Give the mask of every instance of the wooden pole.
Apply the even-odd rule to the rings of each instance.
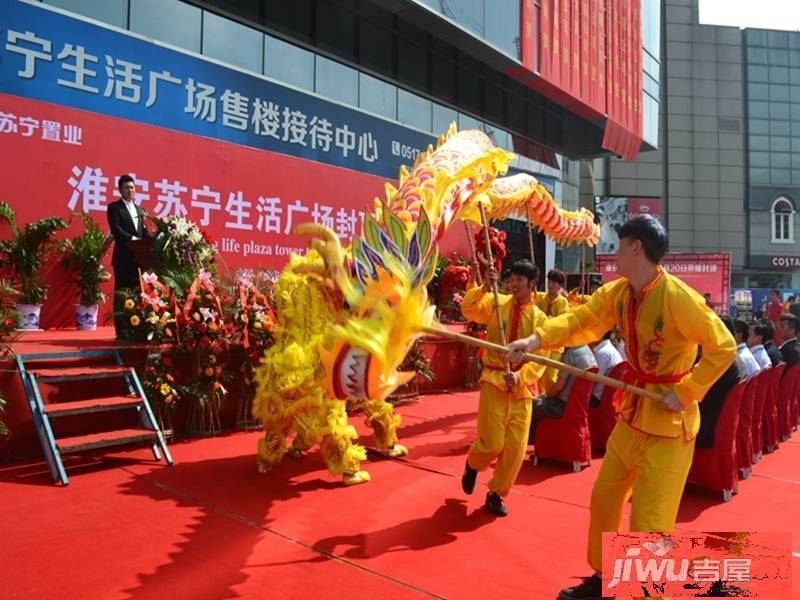
[[[487,278],[490,269],[494,271],[494,260],[491,249],[490,238],[488,228],[488,221],[483,203],[480,203],[479,206],[483,228],[484,240],[486,246],[485,251],[486,258],[488,262],[487,273]],[[506,340],[499,300],[499,292],[497,284],[497,279],[495,278],[493,285],[494,307],[497,320],[500,340],[502,345],[506,347]],[[507,361],[505,361],[505,373],[511,373],[510,367]]]
[[[471,227],[469,222],[465,220],[464,224],[470,249],[475,270],[476,281],[479,286],[483,286],[482,278],[480,272],[480,267],[476,251]]]
[[[545,357],[534,354],[526,353],[524,356],[526,360],[567,372],[573,375],[606,385],[644,397],[659,401],[663,399],[662,395],[609,377],[586,371],[576,367]],[[448,338],[470,345],[502,353],[507,352],[507,348],[497,344],[462,334],[454,332],[435,326],[424,326],[423,331],[430,334]]]
[[[531,262],[535,265],[536,264],[535,259],[534,241],[532,225],[530,211],[530,206],[526,204],[526,213],[528,233],[529,249]]]

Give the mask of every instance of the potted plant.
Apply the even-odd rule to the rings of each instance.
[[[80,302],[75,308],[76,326],[78,330],[96,330],[99,306],[107,299],[100,286],[110,279],[110,274],[103,264],[103,258],[113,242],[113,236],[106,234],[86,212],[79,214],[84,226],[84,233],[77,237],[67,239],[61,242],[60,249],[63,253],[61,262],[64,267],[75,270]]]
[[[17,317],[14,305],[17,293],[9,281],[0,279],[0,357],[8,356],[12,354],[11,344],[16,338],[19,335],[15,328],[17,324]],[[9,432],[4,422],[0,419],[0,436],[7,436]],[[2,394],[2,389],[0,389],[0,415],[3,412],[6,402]]]
[[[25,330],[38,329],[41,304],[46,299],[47,291],[42,278],[41,269],[48,252],[53,248],[53,237],[56,231],[67,228],[66,222],[58,217],[48,217],[28,224],[20,231],[17,225],[15,213],[6,202],[0,202],[0,217],[8,222],[12,239],[0,240],[0,267],[12,270],[17,280],[19,296],[17,305],[18,319],[18,328]]]

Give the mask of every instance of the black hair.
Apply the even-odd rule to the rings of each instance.
[[[619,239],[629,239],[641,242],[646,256],[649,261],[655,264],[659,264],[664,255],[668,250],[668,236],[667,231],[663,224],[657,219],[650,215],[639,215],[630,219],[620,228],[618,235]]]
[[[780,297],[780,291],[777,289],[773,289],[771,293],[776,295]]]
[[[554,268],[547,273],[547,279],[556,283],[562,286],[565,284],[566,278],[563,272],[556,268]]]
[[[135,184],[133,177],[127,174],[120,176],[118,180],[118,189],[121,189],[124,184],[130,182]]]
[[[540,272],[538,267],[529,260],[525,259],[521,259],[512,264],[509,270],[511,274],[527,277],[529,281],[536,283],[538,281]]]
[[[727,315],[722,315],[719,317],[731,334],[733,335],[734,333],[733,321],[731,317]]]
[[[788,323],[795,333],[800,332],[800,319],[794,315],[786,313],[780,316],[780,321]]]
[[[770,322],[765,320],[760,320],[754,323],[754,333],[762,338],[762,343],[774,338],[774,329]]]
[[[742,339],[746,341],[749,335],[749,327],[746,321],[739,319],[734,319],[733,322],[734,332],[739,333]]]
[[[503,270],[500,276],[500,281],[505,280],[509,278],[512,274],[512,270],[509,268]]]

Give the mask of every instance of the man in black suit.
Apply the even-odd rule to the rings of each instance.
[[[123,308],[121,300],[118,296],[117,291],[123,289],[139,289],[139,280],[138,265],[131,250],[128,246],[128,242],[152,236],[144,226],[145,216],[145,211],[134,203],[135,195],[135,180],[129,175],[122,175],[118,181],[118,188],[122,199],[108,205],[107,212],[107,218],[111,233],[115,240],[112,258],[112,265],[114,272],[114,284],[115,296],[114,305],[115,313],[120,312]],[[118,338],[122,329],[122,319],[115,316],[115,330]]]
[[[757,322],[757,329],[760,328],[764,347],[768,355],[773,366],[775,366],[781,362],[783,362],[783,357],[779,349],[774,343],[775,332],[771,322],[765,318]]]
[[[800,332],[800,319],[794,315],[786,313],[780,317],[779,326],[779,333],[781,340],[780,350],[783,357],[783,361],[789,366],[800,364],[800,341],[796,338]]]

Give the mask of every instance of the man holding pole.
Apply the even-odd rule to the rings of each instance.
[[[506,516],[507,510],[501,499],[508,495],[524,460],[531,417],[531,387],[541,375],[544,367],[529,362],[517,370],[510,370],[502,353],[495,351],[485,351],[484,366],[480,381],[481,387],[477,423],[478,437],[471,445],[462,478],[462,488],[468,495],[473,492],[478,471],[486,470],[493,460],[498,460],[490,483],[485,504],[486,509],[498,516]],[[467,292],[461,304],[461,309],[466,319],[488,325],[487,339],[491,342],[501,342],[505,331],[511,341],[533,334],[536,328],[544,325],[545,315],[534,306],[532,295],[539,275],[538,268],[527,260],[521,260],[512,265],[509,280],[510,295],[497,296],[496,291],[496,274],[490,265],[483,288],[475,286]]]
[[[642,532],[669,532],[673,529],[693,454],[695,438],[699,429],[699,401],[735,359],[736,345],[730,333],[697,293],[680,280],[668,274],[659,264],[667,249],[667,232],[661,223],[650,215],[642,215],[629,220],[619,231],[620,244],[616,254],[617,267],[621,278],[600,288],[584,304],[539,326],[533,335],[510,343],[508,356],[512,365],[522,362],[524,352],[588,343],[598,339],[616,324],[621,330],[631,367],[629,382],[664,395],[660,401],[626,392],[621,395],[618,411],[621,416],[608,441],[606,455],[592,491],[588,543],[588,561],[595,573],[579,585],[562,590],[559,598],[566,600],[602,597],[601,560],[602,532],[619,532],[623,506],[632,493],[631,530]],[[702,358],[693,368],[698,346],[703,348]]]

